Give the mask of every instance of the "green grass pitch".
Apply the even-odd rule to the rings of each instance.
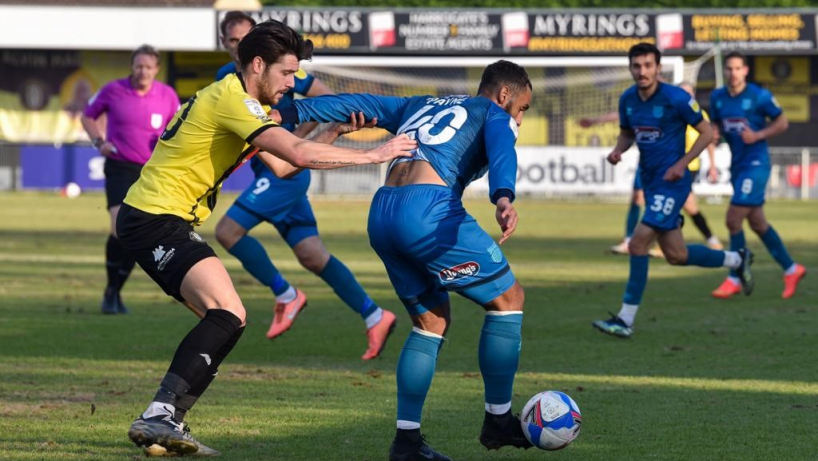
[[[564,390],[577,401],[584,418],[581,436],[568,449],[554,453],[508,449],[488,453],[477,441],[483,414],[482,386],[476,352],[483,311],[463,299],[453,298],[453,322],[425,408],[423,428],[432,446],[458,460],[814,460],[818,419],[818,230],[816,203],[772,202],[766,211],[795,258],[813,271],[792,300],[781,300],[781,271],[749,229],[747,242],[756,252],[756,293],[721,302],[708,295],[724,278],[724,271],[673,267],[652,259],[650,280],[632,340],[620,340],[597,333],[589,323],[618,310],[628,271],[628,258],[605,255],[606,248],[619,240],[624,222],[625,205],[536,201],[522,198],[517,205],[522,219],[517,233],[503,248],[527,294],[521,363],[515,386],[514,410],[519,412],[530,395],[546,389]],[[108,222],[102,194],[86,194],[73,201],[52,194],[8,193],[0,195],[0,460],[133,460],[142,454],[125,436],[131,420],[144,410],[181,339],[197,319],[165,295],[138,269],[122,293],[133,314],[105,318],[98,310],[105,279],[103,254]],[[399,326],[381,358],[367,363],[359,359],[365,348],[364,324],[316,277],[301,268],[270,225],[254,230],[286,277],[309,295],[310,305],[289,333],[271,342],[264,335],[272,316],[272,296],[216,244],[212,228],[233,197],[225,196],[201,233],[220,253],[249,312],[247,331],[207,394],[187,416],[196,437],[223,452],[223,460],[384,460],[394,432],[395,395],[394,366],[410,324],[364,234],[368,202],[314,201],[322,238],[331,252],[347,263],[377,303],[398,313]],[[499,235],[488,201],[471,201],[467,207],[493,235]],[[725,240],[724,204],[703,207],[713,229]],[[701,241],[692,225],[684,230],[690,241]]]

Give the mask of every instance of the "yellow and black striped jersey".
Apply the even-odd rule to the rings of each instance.
[[[130,189],[124,201],[130,206],[152,214],[169,214],[178,216],[196,225],[200,224],[208,218],[214,208],[221,185],[231,172],[242,163],[252,150],[248,144],[264,130],[279,125],[268,117],[269,108],[247,94],[240,76],[233,74],[202,89],[181,108],[169,123],[159,140],[150,159],[145,165],[139,179]]]

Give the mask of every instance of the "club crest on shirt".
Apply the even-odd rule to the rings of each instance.
[[[163,127],[163,118],[162,114],[157,113],[153,113],[152,112],[150,121],[152,129],[158,129]]]
[[[746,111],[752,108],[752,100],[747,98],[744,99],[742,99],[741,106],[742,110]]]
[[[636,142],[641,144],[654,143],[658,141],[662,136],[662,132],[659,128],[655,127],[638,126],[634,128]]]
[[[451,282],[460,279],[476,275],[479,273],[480,267],[478,263],[473,261],[461,264],[449,268],[445,268],[440,271],[439,274],[440,279],[444,282]]]
[[[662,106],[653,106],[653,116],[656,118],[662,118],[664,113],[664,107]]]

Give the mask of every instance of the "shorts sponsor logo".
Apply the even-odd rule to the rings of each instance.
[[[480,267],[478,263],[473,261],[442,269],[439,273],[440,279],[444,282],[449,282],[468,277],[474,276],[479,273]]]
[[[157,261],[157,269],[160,271],[164,269],[167,264],[172,258],[175,254],[175,248],[172,248],[166,251],[162,245],[159,245],[153,252],[153,256],[156,263]]]
[[[493,262],[498,263],[502,261],[502,253],[496,243],[492,243],[492,244],[487,250]]]

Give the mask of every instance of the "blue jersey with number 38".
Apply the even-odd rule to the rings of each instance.
[[[644,102],[640,97],[636,86],[632,86],[623,93],[619,102],[619,115],[621,128],[633,131],[640,154],[639,166],[642,176],[643,186],[650,187],[662,181],[665,171],[685,155],[685,138],[688,125],[696,126],[704,119],[697,101],[680,88],[660,82],[654,94]]]
[[[495,192],[504,188],[514,194],[517,170],[517,160],[515,146],[517,135],[517,125],[510,115],[489,99],[464,95],[442,96],[389,97],[366,94],[343,94],[322,96],[293,102],[298,112],[299,123],[310,121],[327,122],[348,121],[351,113],[363,112],[367,120],[377,118],[377,125],[394,134],[404,133],[418,141],[418,148],[413,154],[413,159],[428,161],[448,186],[460,196],[469,183],[489,172],[490,197],[495,201]]]

